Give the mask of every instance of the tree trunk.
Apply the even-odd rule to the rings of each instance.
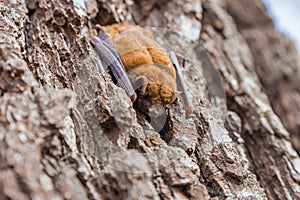
[[[154,0],[95,1],[91,0],[79,1],[5,1],[0,2],[0,167],[0,199],[192,199],[298,199],[300,195],[300,120],[299,113],[300,107],[299,82],[300,68],[299,57],[293,44],[284,36],[276,32],[262,1],[234,0],[221,1],[217,0],[174,0],[165,2]],[[182,34],[180,39],[161,40],[168,46],[182,52],[182,60],[187,61],[183,71],[194,106],[194,113],[186,120],[180,99],[166,107],[165,123],[159,128],[161,120],[153,119],[141,112],[138,106],[132,104],[124,91],[114,83],[110,75],[98,58],[89,40],[97,34],[95,28],[96,23],[104,25],[116,23],[127,23],[166,28]],[[220,87],[216,71],[208,67],[210,63],[202,49],[198,51],[199,43],[208,53],[221,77],[225,91]],[[197,55],[204,55],[192,64],[188,62],[189,55],[185,54],[192,45]],[[227,111],[218,116],[219,110],[213,110],[223,105],[225,95]],[[183,38],[190,38],[187,43]]]

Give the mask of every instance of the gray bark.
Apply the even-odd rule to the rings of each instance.
[[[16,1],[0,1],[0,175],[0,199],[282,199],[296,199],[300,197],[299,120],[299,76],[300,70],[299,57],[292,43],[284,36],[276,32],[261,1],[176,0],[164,2],[154,0],[96,1],[92,0],[78,1]],[[106,69],[101,64],[88,40],[96,35],[95,23],[106,25],[119,22],[167,28],[182,33],[182,38],[190,38],[189,42],[181,40],[168,41],[171,46],[185,53],[184,45],[200,44],[208,53],[221,76],[225,91],[227,111],[224,119],[214,115],[213,106],[218,104],[213,100],[224,102],[222,98],[213,99],[210,95],[222,97],[222,87],[219,91],[206,83],[217,84],[205,64],[195,60],[194,67],[187,62],[184,72],[190,93],[193,97],[194,113],[189,119],[185,119],[182,105],[179,100],[167,107],[164,128],[158,132],[153,128],[155,121],[151,121],[131,103],[125,92],[114,83]]]

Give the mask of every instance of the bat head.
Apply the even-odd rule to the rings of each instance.
[[[174,102],[176,98],[175,94],[176,88],[176,83],[173,78],[168,72],[165,67],[158,64],[143,64],[145,65],[140,65],[128,71],[127,72],[128,76],[131,81],[133,85],[134,89],[137,89],[138,97],[139,98],[149,102],[151,104],[158,104],[165,105],[170,104]]]

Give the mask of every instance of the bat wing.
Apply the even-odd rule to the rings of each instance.
[[[102,31],[99,31],[99,35],[91,39],[91,43],[95,48],[104,64],[109,67],[114,77],[117,81],[117,85],[118,85],[124,89],[133,102],[136,100],[137,96],[128,77],[123,64],[118,54],[115,50],[111,45],[108,35]]]
[[[176,80],[178,89],[180,92],[179,91],[180,98],[182,101],[184,105],[185,113],[186,118],[190,117],[189,116],[193,111],[192,103],[191,102],[188,96],[187,88],[182,74],[182,70],[178,62],[175,52],[171,51],[168,51],[168,55],[174,66],[176,70]]]

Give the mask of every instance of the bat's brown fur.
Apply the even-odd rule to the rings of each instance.
[[[119,24],[108,26],[102,26],[103,31],[109,35],[113,46],[117,51],[124,65],[129,77],[133,84],[142,76],[146,77],[148,80],[148,84],[143,94],[141,94],[149,99],[152,104],[170,104],[174,102],[176,98],[175,94],[176,88],[176,72],[165,50],[160,47],[155,41],[152,32],[135,25]]]

